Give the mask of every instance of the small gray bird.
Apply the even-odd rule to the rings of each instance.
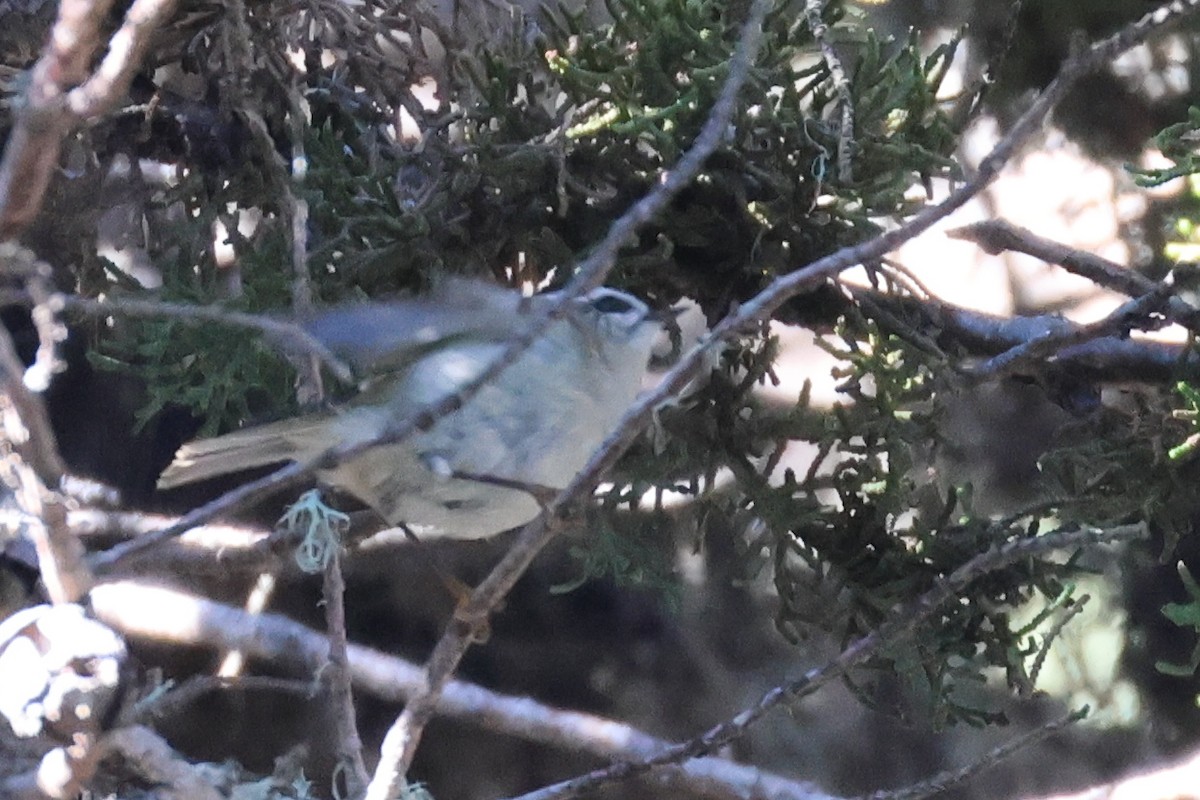
[[[565,316],[550,326],[517,361],[452,414],[398,444],[380,445],[317,475],[320,481],[353,495],[394,525],[404,524],[421,536],[486,537],[528,522],[540,511],[534,496],[517,486],[563,488],[608,434],[639,391],[661,326],[643,302],[618,290],[599,287],[570,305]],[[428,404],[455,392],[481,374],[545,304],[559,302],[554,292],[529,298],[494,285],[458,279],[445,281],[429,295],[392,302],[349,305],[320,313],[304,327],[368,379],[359,395],[342,407],[183,445],[159,481],[159,488],[171,488],[212,477],[287,460],[307,461],[333,445],[368,442]]]

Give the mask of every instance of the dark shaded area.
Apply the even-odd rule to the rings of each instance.
[[[1200,676],[1182,677],[1164,674],[1155,668],[1156,661],[1182,665],[1189,662],[1197,645],[1192,630],[1176,626],[1160,610],[1168,603],[1185,603],[1190,599],[1181,584],[1176,565],[1180,561],[1195,575],[1200,573],[1200,540],[1194,535],[1184,537],[1164,559],[1164,543],[1160,534],[1130,555],[1125,584],[1125,608],[1129,616],[1127,635],[1121,668],[1138,686],[1149,709],[1147,717],[1150,737],[1165,752],[1185,752],[1200,739],[1200,709],[1194,700],[1200,693]]]
[[[996,78],[987,91],[985,107],[1005,125],[1011,124],[1026,106],[1032,93],[1042,89],[1053,79],[1074,48],[1110,35],[1159,5],[1143,0],[1098,0],[1082,3],[1071,0],[1024,1],[1014,22],[1012,14],[1013,3],[982,0],[893,0],[872,10],[882,24],[897,32],[910,27],[922,30],[963,28],[971,42],[974,62],[970,71],[977,80],[988,74]],[[1052,120],[1095,157],[1125,160],[1136,157],[1146,141],[1163,127],[1184,117],[1188,98],[1171,93],[1155,100],[1133,79],[1119,76],[1111,70],[1087,76],[1077,83],[1056,110]],[[1158,53],[1155,68],[1163,67],[1163,54]]]

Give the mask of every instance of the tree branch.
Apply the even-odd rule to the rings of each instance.
[[[251,657],[307,674],[315,673],[327,661],[329,638],[296,622],[274,614],[258,615],[175,589],[129,581],[120,581],[97,586],[90,597],[98,617],[126,636],[181,645],[243,650]],[[623,723],[585,713],[550,708],[528,698],[501,694],[464,681],[449,680],[435,704],[441,715],[531,741],[607,759],[645,758],[669,744]],[[713,800],[741,800],[749,796],[788,800],[837,800],[810,785],[721,758],[699,758],[663,773],[663,780],[671,787]],[[362,691],[392,702],[406,701],[424,690],[424,671],[417,664],[352,643],[347,647],[347,662],[353,682]]]
[[[1142,538],[1148,535],[1146,527],[1140,524],[1114,528],[1106,531],[1094,530],[1060,531],[996,546],[969,561],[874,631],[858,639],[825,665],[811,670],[797,680],[770,690],[753,706],[687,742],[670,747],[652,757],[634,762],[619,763],[521,796],[516,800],[558,800],[581,795],[606,785],[639,776],[664,765],[685,763],[690,759],[710,753],[734,741],[772,709],[807,696],[831,681],[839,678],[880,650],[895,644],[936,612],[945,603],[955,598],[975,579],[1035,553]]]
[[[30,85],[16,114],[16,125],[10,136],[0,166],[0,240],[14,238],[29,225],[40,211],[47,187],[58,162],[63,139],[79,122],[107,111],[123,96],[147,49],[152,35],[173,12],[176,0],[134,0],[121,27],[109,43],[108,52],[94,74],[88,77],[87,69],[99,47],[99,33],[112,5],[112,0],[63,0],[47,46],[32,71]]]
[[[1006,251],[1020,252],[1059,266],[1098,285],[1131,297],[1136,297],[1161,290],[1161,284],[1132,269],[1090,253],[1038,236],[1031,231],[1004,220],[997,219],[984,221],[947,231],[949,237],[976,243],[986,252],[993,255]],[[1200,332],[1200,311],[1177,297],[1171,297],[1167,302],[1167,310],[1172,320],[1196,332]]]

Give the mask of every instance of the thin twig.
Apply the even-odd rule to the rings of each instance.
[[[159,529],[90,556],[90,564],[97,572],[110,570],[120,561],[182,535],[187,532],[220,517],[252,505],[268,494],[297,486],[313,471],[335,463],[341,458],[352,456],[356,450],[365,448],[333,448],[314,461],[306,464],[297,462],[280,469],[262,478],[243,485],[189,512],[168,527]]]
[[[54,604],[73,603],[80,601],[92,586],[93,580],[84,560],[84,548],[78,538],[74,536],[66,522],[67,514],[63,498],[57,493],[49,491],[25,463],[19,462],[10,466],[18,484],[15,494],[18,503],[31,521],[26,530],[37,554],[37,566],[48,597]],[[5,475],[6,483],[14,476]]]
[[[139,778],[140,782],[154,787],[154,792],[158,797],[194,800],[222,800],[226,795],[215,787],[210,779],[151,728],[139,724],[120,728],[109,735],[104,742],[107,751],[120,757],[124,768]]]
[[[1084,718],[1087,711],[1074,711],[1014,738],[995,748],[969,764],[957,770],[946,771],[916,785],[895,791],[881,791],[867,796],[862,800],[920,800],[940,794],[999,764],[1016,753],[1042,741]]]
[[[288,115],[292,152],[291,185],[287,187],[288,218],[290,229],[293,280],[292,287],[293,309],[308,311],[313,305],[313,294],[308,265],[308,205],[303,196],[303,185],[307,177],[308,161],[304,143],[305,126],[312,122],[308,118],[301,94],[293,78],[293,83],[288,89]]]
[[[113,108],[123,97],[133,77],[141,66],[154,34],[173,15],[176,0],[134,0],[126,14],[121,26],[109,42],[106,55],[91,77],[68,93],[67,104],[76,120],[82,121],[104,114]]]
[[[29,283],[49,271],[48,265],[35,257],[27,249],[12,243],[0,243],[0,263],[6,272],[22,275],[26,278],[27,291],[0,290],[0,302],[33,306],[34,320],[38,320],[39,313],[56,318],[65,309],[92,316],[169,317],[188,324],[214,323],[251,329],[262,334],[285,355],[308,354],[329,370],[332,375],[345,385],[353,384],[354,377],[348,365],[332,353],[330,349],[297,324],[261,315],[235,311],[212,306],[198,306],[160,301],[107,297],[101,300],[60,293],[42,293]],[[53,372],[56,368],[52,364],[42,368],[41,372]],[[39,327],[40,339],[58,334],[54,331],[43,336]]]
[[[354,378],[349,366],[330,351],[327,347],[297,324],[263,315],[237,311],[213,306],[198,306],[172,302],[108,297],[102,301],[76,295],[56,294],[47,301],[52,309],[66,309],[90,316],[165,317],[187,324],[212,323],[250,329],[262,334],[272,344],[286,354],[298,351],[311,354],[339,380],[352,385]],[[29,303],[33,300],[27,293],[12,291],[0,291],[0,301],[18,303]]]
[[[8,330],[0,325],[0,434],[19,457],[15,459],[6,459],[5,480],[15,491],[17,502],[29,521],[27,529],[37,554],[37,564],[50,599],[55,603],[73,603],[83,597],[92,585],[92,576],[83,559],[83,548],[66,523],[67,512],[63,499],[55,490],[60,486],[65,470],[45,406],[40,396],[29,390],[22,379],[25,369],[18,356]]]
[[[53,376],[67,368],[60,354],[60,345],[67,339],[67,328],[61,319],[61,315],[50,301],[54,295],[52,271],[49,265],[37,258],[32,251],[11,243],[0,244],[0,261],[4,262],[6,269],[23,273],[25,287],[33,301],[30,318],[38,337],[38,345],[33,361],[25,371],[23,381],[34,392],[42,392],[48,389]]]
[[[1030,338],[1024,342],[991,359],[968,373],[976,382],[990,379],[1013,371],[1023,362],[1050,358],[1068,347],[1080,345],[1089,341],[1110,336],[1125,338],[1131,329],[1140,325],[1149,315],[1161,312],[1168,300],[1169,287],[1159,285],[1155,291],[1124,304],[1103,319],[1084,325],[1066,325],[1054,330],[1048,330],[1042,335]]]
[[[276,692],[299,696],[310,700],[315,698],[319,689],[318,681],[255,675],[230,678],[207,675],[196,675],[171,686],[168,692],[159,691],[133,705],[131,709],[120,717],[121,724],[151,723],[184,713],[188,707],[198,702],[206,695],[217,691],[252,692]]]
[[[1105,531],[1093,529],[1055,532],[1005,543],[973,558],[875,630],[851,644],[836,657],[820,667],[810,670],[797,680],[770,690],[754,705],[689,741],[666,749],[653,757],[635,762],[618,763],[582,776],[522,795],[516,800],[559,800],[592,791],[609,784],[639,776],[664,765],[685,763],[689,759],[710,753],[741,737],[747,729],[774,708],[809,695],[831,681],[838,679],[882,649],[894,645],[941,608],[943,604],[958,597],[967,585],[982,576],[1037,553],[1140,538],[1147,536],[1146,525],[1119,526]]]
[[[1030,691],[1037,685],[1039,677],[1049,655],[1052,645],[1057,641],[1068,624],[1083,612],[1091,598],[1087,593],[1071,602],[1058,616],[1050,626],[1049,630],[1042,636],[1042,642],[1036,655],[1028,671],[1028,683]]]
[[[1094,254],[1039,236],[1028,230],[1004,220],[997,219],[980,222],[947,231],[949,237],[976,243],[986,252],[994,255],[1006,251],[1020,252],[1059,266],[1096,284],[1131,297],[1136,297],[1160,290],[1162,285],[1134,270]],[[1200,311],[1177,297],[1170,297],[1166,310],[1171,320],[1200,333]]]
[[[312,290],[308,266],[308,206],[300,191],[307,174],[308,164],[304,149],[304,128],[306,117],[294,72],[289,85],[285,89],[291,153],[291,167],[280,153],[260,109],[248,98],[244,88],[254,67],[254,44],[243,0],[229,0],[228,24],[222,30],[226,61],[231,66],[227,93],[250,133],[259,157],[266,166],[272,184],[279,195],[278,207],[289,238],[292,276],[292,308],[296,313],[308,313],[312,306]],[[306,391],[316,394],[319,377],[315,369],[307,370],[300,368],[302,384]],[[286,49],[288,42],[280,41],[279,46]]]
[[[339,552],[335,549],[328,560],[323,575],[323,595],[329,650],[326,679],[336,730],[336,744],[339,760],[346,768],[346,797],[358,797],[371,779],[363,758],[363,746],[358,730],[352,692],[344,603],[345,585]]]
[[[284,90],[287,98],[287,117],[292,155],[290,167],[278,150],[260,109],[248,97],[245,89],[254,68],[254,42],[243,0],[228,0],[227,22],[222,28],[222,45],[228,70],[226,93],[249,133],[260,160],[265,164],[269,180],[279,197],[278,210],[290,244],[293,313],[306,314],[311,313],[313,297],[308,265],[308,205],[300,192],[307,173],[307,161],[304,150],[304,128],[306,116],[293,73],[291,80]],[[302,407],[325,399],[319,366],[309,358],[292,360],[297,373],[297,400]],[[285,50],[292,44],[281,40],[277,46]]]
[[[258,573],[244,603],[245,610],[249,613],[263,613],[274,596],[278,583],[277,577],[272,570],[265,570]],[[238,650],[232,650],[224,654],[216,671],[216,677],[226,679],[232,679],[241,675],[245,666],[246,659],[245,652]],[[168,568],[163,574],[171,574]]]
[[[62,142],[73,121],[66,108],[65,95],[68,86],[80,83],[85,79],[88,65],[99,46],[99,28],[112,4],[112,0],[63,0],[47,44],[30,74],[30,84],[15,116],[16,124],[8,139],[0,169],[0,239],[12,239],[31,222],[40,210],[46,188],[57,165]]]
[[[0,325],[0,392],[7,396],[19,419],[19,431],[14,426],[17,420],[3,420],[7,437],[26,463],[31,466],[42,483],[48,487],[57,487],[61,481],[66,469],[59,452],[55,436],[44,404],[41,398],[26,387],[22,379],[24,368],[7,329]]]
[[[328,637],[297,622],[275,614],[255,615],[182,590],[134,581],[117,581],[94,588],[91,599],[98,618],[130,638],[195,647],[244,650],[252,657],[292,673],[314,674],[327,662]],[[525,740],[609,760],[643,758],[661,750],[667,742],[621,722],[589,714],[550,707],[526,697],[501,694],[465,681],[449,680],[436,704],[439,715]],[[690,796],[723,800],[743,800],[748,797],[768,797],[778,800],[836,800],[814,786],[721,758],[705,757],[662,772],[665,784]],[[346,652],[353,683],[360,691],[389,702],[403,702],[424,690],[424,671],[417,663],[351,643]],[[259,687],[262,679],[248,678],[233,684],[232,689]],[[304,684],[281,687],[288,691],[302,690]],[[172,691],[161,702],[172,706]],[[182,689],[194,699],[186,683]]]
[[[809,28],[821,51],[822,58],[829,70],[831,79],[837,95],[841,118],[838,130],[837,165],[837,181],[844,185],[851,185],[853,178],[851,149],[854,145],[854,108],[847,75],[840,58],[829,37],[829,30],[821,15],[827,0],[805,0],[805,13]]]
[[[1081,380],[1100,382],[1144,382],[1158,384],[1177,376],[1180,371],[1200,367],[1200,358],[1189,345],[1146,339],[1134,339],[1120,335],[1095,335],[1096,331],[1078,337],[1079,344],[1067,344],[1081,326],[1054,313],[1025,316],[999,316],[956,306],[922,291],[911,296],[843,283],[840,288],[846,293],[845,308],[859,306],[891,332],[899,335],[927,352],[943,352],[948,341],[964,355],[974,358],[990,358],[1048,337],[1062,336],[1052,353],[1053,369]]]
[[[170,523],[174,518],[161,515],[132,512],[107,511],[98,509],[72,509],[68,515],[67,522],[76,537],[111,537],[131,538],[157,530]],[[189,538],[196,546],[214,551],[232,548],[237,549],[249,549],[268,539],[270,535],[268,531],[246,527],[217,525],[194,529]],[[15,531],[28,522],[28,517],[13,509],[0,509],[0,531],[7,533]]]
[[[1146,381],[1158,383],[1176,373],[1182,367],[1194,366],[1200,362],[1188,347],[1177,344],[1104,336],[1075,345],[1063,347],[1054,353],[1054,364],[1081,378],[1104,381]],[[970,352],[977,355],[996,355],[1043,337],[1071,331],[1076,324],[1055,315],[1009,318],[996,317],[943,304],[926,305],[920,311],[929,315],[935,325]]]
[[[965,130],[968,124],[983,110],[985,101],[1002,74],[1005,63],[1014,41],[1024,0],[1009,0],[1008,15],[999,37],[990,37],[985,46],[984,56],[986,67],[982,75],[970,82],[961,94],[961,100],[951,116],[957,130]]]

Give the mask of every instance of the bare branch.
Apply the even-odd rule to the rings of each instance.
[[[1123,305],[1101,320],[1084,325],[1065,325],[1056,330],[1048,330],[1041,335],[1033,337],[991,359],[969,373],[977,382],[1015,371],[1024,362],[1054,358],[1059,352],[1101,338],[1113,336],[1123,340],[1133,328],[1145,328],[1145,321],[1150,315],[1160,313],[1167,304],[1169,288],[1161,284],[1154,291]]]
[[[48,44],[32,71],[30,86],[16,115],[17,123],[9,139],[0,168],[0,240],[17,236],[37,215],[58,160],[63,139],[71,129],[84,120],[107,111],[123,96],[147,49],[150,37],[174,10],[175,0],[136,0],[126,14],[125,21],[110,42],[108,52],[94,75],[88,78],[87,69],[99,47],[99,29],[112,5],[112,0],[67,0],[63,1]]]
[[[44,405],[40,397],[26,387],[22,378],[25,371],[7,329],[0,327],[0,391],[6,396],[19,419],[4,420],[5,435],[32,468],[44,485],[57,488],[66,470],[59,453],[56,440]]]
[[[327,661],[328,639],[320,633],[276,614],[256,615],[182,591],[130,581],[120,581],[97,586],[90,596],[98,617],[129,637],[185,645],[244,650],[251,656],[291,670],[313,673]],[[528,698],[500,694],[464,681],[450,680],[437,701],[437,713],[505,734],[606,759],[645,758],[669,744],[630,726],[593,715],[547,707]],[[747,797],[768,797],[777,800],[836,800],[811,785],[720,758],[704,757],[662,772],[666,785],[712,800],[743,800]],[[424,670],[414,663],[351,643],[347,649],[347,660],[354,683],[360,690],[392,702],[405,701],[424,690]],[[247,685],[254,687],[259,679],[251,679]]]
[[[1075,711],[1009,740],[963,768],[941,773],[916,785],[895,791],[882,791],[871,794],[863,800],[920,800],[940,794],[971,779],[977,775],[999,764],[1018,752],[1042,741],[1086,717],[1083,712]]]
[[[675,745],[650,758],[635,762],[621,763],[520,796],[519,800],[554,800],[576,796],[615,782],[627,780],[664,765],[685,763],[689,759],[715,751],[738,738],[770,710],[809,695],[831,681],[839,678],[883,648],[896,644],[937,611],[946,602],[955,598],[975,579],[1035,553],[1141,538],[1147,535],[1146,526],[1138,524],[1105,530],[1061,531],[1013,541],[994,547],[969,561],[874,631],[851,644],[835,658],[792,682],[770,690],[753,706],[686,743]]]
[[[830,73],[830,77],[837,94],[841,117],[838,131],[837,166],[836,179],[843,184],[850,184],[853,180],[851,149],[854,141],[854,108],[848,80],[845,69],[833,45],[829,39],[829,31],[821,16],[826,0],[805,0],[805,15],[809,28],[821,51],[822,57]]]
[[[335,549],[324,569],[323,595],[329,648],[329,657],[326,668],[328,694],[336,727],[336,740],[339,759],[346,768],[346,796],[358,797],[371,778],[363,759],[363,745],[358,731],[352,693],[344,603],[345,584],[342,572],[340,555]]]
[[[62,498],[55,491],[61,484],[65,470],[47,412],[40,396],[30,391],[23,381],[24,369],[7,329],[0,325],[0,403],[2,422],[0,429],[7,446],[15,449],[21,458],[9,459],[4,481],[16,490],[16,497],[29,522],[28,531],[36,549],[38,566],[52,601],[58,603],[76,602],[91,587],[92,577],[83,560],[83,546],[66,525],[66,510]]]
[[[934,338],[945,337],[972,357],[1012,357],[1035,344],[1052,357],[1030,369],[1040,373],[1050,370],[1065,372],[1078,379],[1102,382],[1136,381],[1158,383],[1200,363],[1200,359],[1188,345],[1149,340],[1133,340],[1124,335],[1125,329],[1142,326],[1146,320],[1137,320],[1138,302],[1123,307],[1090,328],[1053,314],[1011,317],[994,315],[955,306],[924,292],[911,296],[843,284],[849,301],[858,305],[885,328],[927,352],[942,352]],[[1145,297],[1146,310],[1155,308],[1151,298]]]
[[[189,512],[171,525],[115,546],[101,553],[93,554],[90,559],[91,566],[98,571],[109,570],[121,560],[177,537],[217,518],[251,506],[267,494],[297,486],[314,471],[353,455],[366,447],[354,448],[333,448],[314,461],[306,464],[293,463],[262,478],[243,485]]]
[[[198,306],[172,302],[109,297],[103,300],[92,299],[76,295],[54,294],[46,301],[53,310],[69,310],[95,317],[119,316],[140,317],[165,317],[187,324],[213,323],[249,329],[262,334],[271,344],[285,354],[299,352],[311,354],[339,380],[350,385],[355,380],[350,367],[323,344],[297,324],[263,315],[237,311],[213,306]],[[30,303],[34,300],[26,292],[0,291],[0,301],[16,303]]]
[[[154,785],[159,796],[166,798],[187,798],[191,800],[220,800],[224,795],[215,788],[192,765],[178,753],[160,736],[148,727],[136,725],[121,728],[107,736],[104,743],[109,752],[122,758],[131,770],[149,785]]]
[[[93,75],[81,85],[71,90],[67,98],[68,107],[74,117],[72,124],[98,116],[111,110],[125,93],[134,74],[140,68],[153,36],[174,12],[176,0],[135,0],[126,13],[121,27],[110,40],[107,54]]]
[[[1132,297],[1136,297],[1160,290],[1160,284],[1134,270],[1101,257],[1039,236],[1028,230],[1004,220],[983,221],[948,231],[948,237],[975,242],[986,252],[993,255],[1006,251],[1020,252],[1060,266],[1099,285]],[[1168,299],[1167,310],[1171,319],[1193,330],[1200,330],[1200,312],[1177,297]]]

